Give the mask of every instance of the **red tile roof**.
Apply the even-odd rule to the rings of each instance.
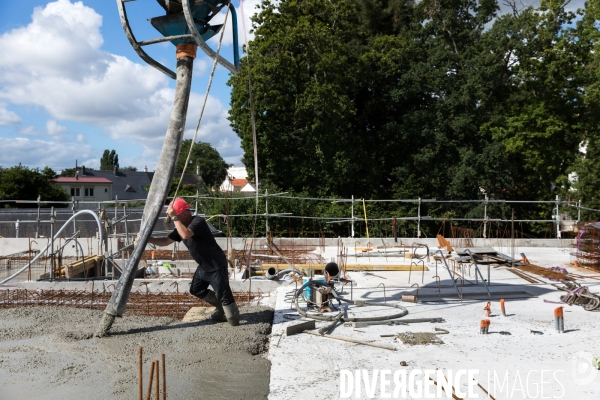
[[[110,180],[102,177],[91,177],[86,176],[82,177],[77,178],[73,177],[59,177],[54,180],[55,182],[60,183],[113,183]]]
[[[231,179],[230,181],[232,185],[232,186],[241,188],[247,184],[249,180],[245,179]]]

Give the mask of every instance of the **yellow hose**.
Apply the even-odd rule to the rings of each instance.
[[[363,207],[365,220],[366,232],[368,241],[369,239],[368,225],[367,216],[365,203],[365,199],[363,197]]]

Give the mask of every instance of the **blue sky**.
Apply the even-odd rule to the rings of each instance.
[[[103,149],[115,149],[119,155],[120,165],[154,170],[162,144],[173,102],[174,81],[143,62],[129,45],[120,23],[116,2],[112,0],[57,0],[53,1],[21,0],[0,2],[0,84],[0,166],[7,167],[20,163],[32,167],[49,166],[56,170],[75,166],[75,160],[90,167],[98,167]],[[197,140],[211,143],[228,163],[239,165],[242,153],[239,137],[231,130],[227,117],[230,89],[226,84],[230,73],[219,64],[216,71],[210,95]],[[193,136],[213,61],[200,50],[194,64],[192,91],[186,124],[186,139]],[[142,40],[160,37],[146,18],[164,15],[164,10],[153,0],[139,0],[126,3],[129,19],[137,39]],[[175,70],[175,48],[170,42],[144,47],[150,55]],[[231,26],[229,21],[221,54],[232,61],[233,52]],[[246,27],[250,27],[249,18],[259,0],[246,0],[244,4]],[[239,16],[240,44],[244,41],[239,1],[233,1]],[[217,24],[224,19],[224,12],[212,20]],[[208,42],[216,49],[218,36]]]

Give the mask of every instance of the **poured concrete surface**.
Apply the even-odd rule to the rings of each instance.
[[[102,312],[62,307],[23,307],[0,310],[0,399],[22,400],[43,399],[79,400],[84,399],[138,399],[138,346],[144,347],[144,389],[146,391],[151,362],[166,354],[167,399],[257,399],[266,398],[269,390],[270,362],[265,358],[273,313],[271,309],[263,307],[241,307],[241,325],[233,328],[226,323],[215,324],[207,321],[185,323],[168,318],[144,317],[126,317],[117,319],[108,337],[100,339],[91,337],[100,319]]]
[[[339,326],[330,333],[376,344],[396,346],[397,351],[393,351],[303,334],[285,336],[286,327],[304,320],[290,307],[289,296],[295,285],[284,285],[278,289],[269,357],[272,363],[269,400],[302,399],[339,399],[342,371],[367,370],[371,380],[375,371],[392,371],[441,370],[445,372],[466,369],[479,370],[477,380],[497,399],[535,399],[548,398],[596,400],[600,391],[600,370],[591,382],[579,385],[573,375],[580,351],[600,358],[600,311],[588,312],[578,306],[565,306],[565,333],[555,332],[553,312],[562,293],[556,290],[547,279],[537,276],[545,284],[532,284],[509,272],[506,267],[491,268],[492,315],[489,335],[479,335],[479,323],[484,317],[484,307],[489,299],[484,286],[465,283],[461,291],[479,295],[460,302],[447,271],[441,264],[426,263],[430,269],[424,273],[413,271],[409,280],[409,272],[376,271],[373,276],[360,272],[348,272],[349,277],[357,283],[351,291],[349,286],[338,285],[343,297],[378,302],[388,301],[406,307],[410,313],[404,318],[445,318],[445,323],[419,323],[402,326],[379,325],[362,328]],[[547,267],[563,266],[570,272],[588,276],[580,281],[595,293],[600,293],[599,273],[574,267],[568,249],[521,248],[533,264]],[[396,335],[400,333],[435,333],[434,327],[446,329],[450,333],[438,336],[445,344],[409,345],[383,335]],[[349,306],[348,317],[367,317],[391,313],[384,307],[361,307]],[[401,302],[402,294],[416,294],[415,282],[420,286],[419,296],[429,298],[428,302],[411,303]],[[362,394],[357,397],[354,390],[351,398],[383,398],[377,381],[374,397],[365,396],[366,385],[361,384]],[[440,276],[441,298],[454,297],[452,301],[434,301],[439,292],[435,274]],[[506,297],[506,317],[501,315],[498,299]],[[465,278],[474,282],[474,268],[464,268]],[[463,398],[488,398],[477,386],[474,397]],[[400,398],[421,398],[402,392]],[[487,266],[480,271],[487,280]],[[380,263],[387,261],[373,258],[371,262]],[[506,377],[509,386],[500,387]],[[397,263],[398,259],[390,258],[387,263]],[[354,262],[354,257],[349,254],[348,263]],[[328,324],[317,321],[317,328]]]

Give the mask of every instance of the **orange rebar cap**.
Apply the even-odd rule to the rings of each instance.
[[[489,310],[487,311],[491,310],[491,302],[488,302],[486,306],[483,310]]]
[[[485,319],[480,321],[480,328],[489,327],[490,325],[490,320],[485,320]]]
[[[565,307],[560,306],[562,307],[557,307],[554,311],[554,316],[557,317],[563,317],[563,308]]]
[[[176,45],[176,58],[190,57],[194,60],[196,58],[197,46],[196,44],[180,44]]]

